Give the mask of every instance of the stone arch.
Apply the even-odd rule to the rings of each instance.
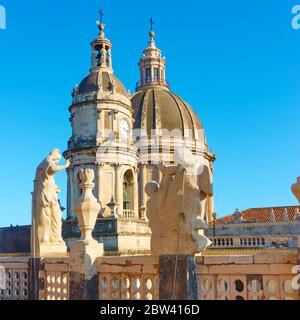
[[[134,198],[135,178],[135,174],[133,170],[132,169],[129,169],[125,170],[122,176],[122,186],[123,184],[122,192],[122,196],[123,210],[130,210],[134,211],[135,203],[134,204],[135,199]]]

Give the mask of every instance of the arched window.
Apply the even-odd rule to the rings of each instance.
[[[123,209],[126,210],[134,210],[134,179],[133,174],[131,170],[127,170],[124,175],[123,182]]]
[[[148,84],[151,80],[151,69],[150,68],[146,68],[146,81]]]

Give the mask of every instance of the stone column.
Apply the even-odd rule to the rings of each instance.
[[[139,212],[138,195],[138,186],[137,169],[136,171],[133,167],[134,179],[134,184],[133,188],[134,208],[135,218],[138,219],[139,217]]]
[[[146,216],[146,206],[148,198],[147,194],[145,190],[145,187],[147,183],[147,165],[145,164],[144,163],[141,167],[141,183],[142,187],[141,194],[142,199],[141,200],[141,206],[139,210],[140,212],[140,218],[146,220],[148,220]]]
[[[72,245],[70,255],[70,300],[98,300],[98,278],[96,262],[98,257],[103,256],[104,249],[102,244],[93,239],[92,234],[100,208],[100,204],[94,196],[92,192],[94,185],[94,172],[91,168],[85,170],[81,170],[79,175],[81,182],[80,186],[82,190],[82,194],[75,208],[78,219],[79,228],[81,232],[81,238]]]
[[[160,281],[159,290],[159,300],[197,300],[197,284],[196,265],[194,256],[184,255],[161,255],[159,259],[159,277]]]
[[[116,214],[117,217],[122,217],[123,215],[123,209],[122,196],[122,191],[121,166],[120,164],[116,164],[115,167],[115,188],[114,193],[115,193],[114,197],[117,205]]]
[[[73,181],[73,165],[71,165],[69,169],[68,167],[68,198],[67,196],[68,202],[68,219],[72,219],[74,217],[73,206],[74,193],[73,188],[74,190],[73,186],[74,182]]]
[[[102,190],[101,181],[102,181],[101,177],[102,169],[104,165],[102,162],[98,162],[96,163],[97,173],[97,181],[98,189],[97,187],[98,195],[98,200],[102,199]],[[102,204],[103,206],[103,203]]]
[[[105,130],[105,114],[103,110],[101,109],[97,109],[98,115],[98,119],[97,138],[97,142],[102,142],[102,139],[103,141],[105,134],[104,136]]]

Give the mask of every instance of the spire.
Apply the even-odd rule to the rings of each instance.
[[[99,68],[105,68],[111,71],[112,71],[112,57],[111,53],[112,43],[105,37],[104,28],[105,30],[105,25],[103,22],[103,10],[99,10],[100,20],[96,22],[98,26],[99,32],[98,37],[91,43],[92,49],[92,53],[91,70],[93,70]]]
[[[149,21],[150,23],[150,31],[149,33],[150,39],[148,43],[148,47],[143,51],[143,54],[139,62],[140,74],[140,81],[137,83],[136,88],[137,91],[144,87],[155,86],[159,86],[163,87],[169,91],[169,85],[166,80],[165,73],[166,62],[164,57],[162,57],[161,50],[156,47],[156,44],[154,39],[155,35],[153,28],[154,22],[152,16]]]

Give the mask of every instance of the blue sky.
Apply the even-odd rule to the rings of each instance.
[[[7,10],[7,30],[0,30],[0,58],[1,158],[1,173],[0,195],[1,203],[0,226],[30,223],[31,194],[36,165],[56,146],[63,152],[71,133],[68,110],[71,100],[71,89],[87,74],[90,61],[90,41],[97,36],[97,13],[102,6],[105,12],[106,33],[113,43],[113,62],[115,73],[132,93],[139,74],[137,64],[142,51],[147,46],[150,15],[154,17],[157,45],[162,49],[167,61],[167,77],[171,84],[171,89],[192,105],[204,125],[209,146],[218,155],[215,164],[214,186],[216,210],[219,216],[232,213],[237,208],[244,209],[252,207],[295,205],[296,201],[290,191],[290,186],[300,173],[300,141],[299,137],[300,95],[300,32],[291,28],[291,9],[293,5],[300,4],[300,0],[289,1],[259,0],[246,1],[234,0],[176,0],[154,1],[132,0],[128,1],[114,0],[105,1],[53,0],[0,0]],[[63,192],[61,196],[62,203],[66,204],[66,175],[60,172],[56,179]]]

